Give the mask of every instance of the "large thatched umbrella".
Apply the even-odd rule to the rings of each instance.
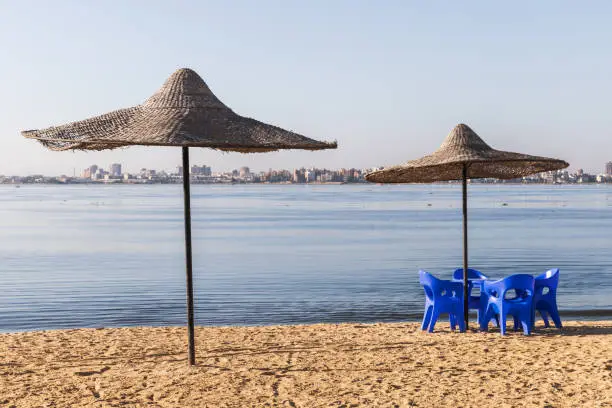
[[[462,180],[463,190],[463,269],[464,291],[464,316],[466,327],[468,323],[468,292],[467,277],[468,265],[467,226],[467,179],[487,178],[512,179],[545,171],[556,170],[568,167],[568,163],[562,160],[550,158],[496,150],[487,145],[471,128],[464,124],[459,124],[450,133],[439,148],[433,154],[396,166],[373,172],[365,176],[368,181],[380,183],[427,183],[452,180]]]
[[[250,118],[239,116],[220,101],[211,91],[199,75],[191,69],[178,69],[158,91],[141,105],[108,113],[81,121],[41,130],[30,130],[21,132],[25,137],[36,139],[51,150],[101,150],[136,145],[159,146],[182,146],[186,262],[188,335],[188,358],[190,366],[195,364],[191,235],[189,165],[189,147],[204,147],[226,151],[235,151],[244,153],[273,151],[281,149],[295,149],[316,150],[337,148],[337,144],[317,141]]]

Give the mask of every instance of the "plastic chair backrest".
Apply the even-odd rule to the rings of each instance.
[[[536,295],[543,296],[550,294],[554,294],[558,285],[559,277],[559,268],[548,270],[548,271],[540,275],[535,278],[535,291]]]
[[[488,279],[488,277],[481,272],[475,269],[469,268],[468,269],[468,279]],[[457,268],[453,273],[453,279],[459,280],[463,279],[463,268]]]
[[[425,291],[426,297],[433,301],[434,295],[433,291],[433,287],[438,279],[431,274],[423,270],[419,270],[419,280]]]
[[[554,290],[558,286],[559,276],[559,269],[555,268],[537,276],[535,279],[535,288],[542,287],[548,287]]]
[[[424,288],[427,297],[432,301],[440,297],[444,297],[446,298],[458,296],[456,283],[446,280],[442,280],[427,272],[420,269],[419,273],[420,283]]]
[[[517,295],[521,299],[516,301],[524,302],[531,301],[534,294],[534,283],[535,279],[532,275],[524,274],[515,274],[494,282],[484,281],[484,289],[489,295],[497,298],[506,299],[506,295],[510,290],[514,290]]]

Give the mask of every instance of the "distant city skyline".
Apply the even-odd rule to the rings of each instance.
[[[88,169],[91,171],[102,170],[113,175],[117,175],[125,173],[137,173],[144,169],[163,171],[170,173],[176,172],[177,168],[182,168],[179,163],[168,168],[163,168],[150,164],[147,166],[131,166],[124,163],[113,162],[112,164],[98,166],[95,162],[81,169],[74,167],[69,171],[56,173],[44,172],[34,172],[21,174],[15,173],[4,173],[0,172],[1,176],[26,176],[36,174],[53,177],[64,175],[70,177],[81,177]],[[347,166],[341,167],[332,165],[328,166],[290,166],[282,168],[270,167],[259,169],[243,165],[233,167],[219,168],[214,169],[214,173],[225,173],[244,168],[249,169],[254,173],[265,172],[271,170],[289,170],[314,168],[329,169],[350,169],[350,168],[362,170],[386,167],[382,165],[361,167],[355,166]],[[600,170],[591,171],[587,170],[589,166],[576,166],[570,167],[566,170],[572,172],[578,172],[583,171],[590,174],[599,175],[612,175],[612,161],[603,163]],[[204,172],[198,174],[207,174],[211,172],[212,166],[199,162],[195,164],[192,160],[191,168],[199,168],[198,172]]]
[[[153,165],[143,166],[129,166],[122,163],[113,163],[109,165],[102,165],[92,164],[82,169],[78,169],[74,166],[71,171],[67,172],[52,173],[48,172],[34,172],[21,174],[15,173],[4,173],[0,172],[0,176],[18,176],[41,175],[52,177],[60,176],[77,177],[89,177],[83,174],[94,166],[97,169],[113,175],[118,175],[127,173],[134,174],[139,172],[144,169],[166,172],[170,174],[175,172],[183,167],[178,164],[169,168],[161,168]],[[239,166],[210,170],[213,168],[204,163],[192,163],[191,168],[200,168],[196,174],[225,173],[245,168],[254,173],[266,172],[271,170],[275,171],[316,168],[335,170],[344,169],[357,169],[362,170],[386,167],[381,165],[377,166],[368,166],[364,167],[352,166],[338,167],[340,166],[291,166],[283,168],[270,167],[263,169],[258,169],[247,166]],[[575,166],[565,170],[571,172],[579,172],[583,171],[589,174],[598,175],[607,175],[612,176],[612,161],[603,164],[602,169],[598,171],[588,171],[586,166]]]
[[[270,183],[293,184],[330,184],[367,183],[366,176],[372,169],[343,168],[339,169],[322,168],[276,169],[270,169],[266,171],[254,171],[248,167],[244,166],[228,172],[212,172],[211,167],[204,165],[191,165],[189,175],[192,184],[233,184]],[[121,173],[121,164],[113,163],[106,172],[103,167],[94,164],[84,169],[81,175],[69,176],[65,175],[53,176],[36,175],[20,176],[6,176],[0,175],[0,184],[102,184],[178,184],[183,182],[183,169],[180,165],[173,171],[167,171],[148,168],[142,168],[137,172]],[[612,163],[607,163],[605,174],[594,175],[580,169],[572,174],[566,170],[548,171],[508,180],[501,180],[493,178],[475,179],[469,182],[490,184],[507,183],[536,184],[585,184],[596,183],[605,184],[612,183],[612,169],[609,168]]]
[[[222,153],[208,149],[192,149],[192,161],[228,170],[245,165],[255,169],[302,167],[373,167],[399,164],[435,151],[455,124],[466,123],[494,148],[560,158],[570,163],[570,170],[581,168],[591,173],[600,173],[612,150],[612,124],[608,110],[612,79],[608,72],[612,62],[612,27],[609,23],[612,3],[601,0],[583,3],[550,1],[501,3],[481,1],[435,3],[388,0],[382,3],[349,0],[296,2],[275,0],[222,2],[186,0],[179,6],[160,0],[140,0],[118,3],[59,0],[51,3],[28,0],[3,3],[0,15],[0,45],[4,56],[0,69],[3,93],[0,103],[0,174],[68,173],[92,163],[126,162],[135,168],[151,166],[171,170],[180,160],[180,149],[145,147],[98,152],[52,152],[20,135],[21,130],[48,127],[139,104],[156,91],[174,70],[181,67],[195,68],[218,97],[237,113],[265,121],[316,139],[338,141],[339,149],[319,152],[289,151],[261,154]]]

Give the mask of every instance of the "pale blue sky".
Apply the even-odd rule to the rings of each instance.
[[[495,148],[564,158],[575,168],[601,173],[605,162],[612,160],[612,2],[604,1],[336,1],[148,1],[60,1],[0,0],[0,174],[70,174],[94,163],[106,167],[112,162],[122,162],[129,172],[142,167],[172,169],[181,162],[178,148],[134,148],[104,152],[51,152],[20,135],[20,130],[47,127],[142,103],[176,68],[189,67],[197,71],[221,100],[238,113],[290,129],[316,139],[338,140],[339,150],[319,152],[288,151],[256,155],[224,154],[204,149],[193,149],[192,162],[210,164],[214,171],[247,165],[255,170],[301,167],[366,167],[397,164],[435,150],[453,126],[464,121]]]

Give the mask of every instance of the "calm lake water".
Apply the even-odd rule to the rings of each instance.
[[[196,324],[201,325],[243,325],[357,321],[361,322],[415,320],[421,318],[424,296],[418,282],[419,268],[447,278],[462,262],[461,185],[378,186],[380,185],[193,185],[192,200]],[[182,189],[179,185],[53,186],[24,185],[20,188],[6,185],[0,187],[0,331],[87,327],[185,324],[185,288]],[[558,298],[563,318],[612,318],[612,186],[471,185],[469,190],[470,224],[470,265],[495,278],[514,273],[538,274],[556,266],[562,270]]]

